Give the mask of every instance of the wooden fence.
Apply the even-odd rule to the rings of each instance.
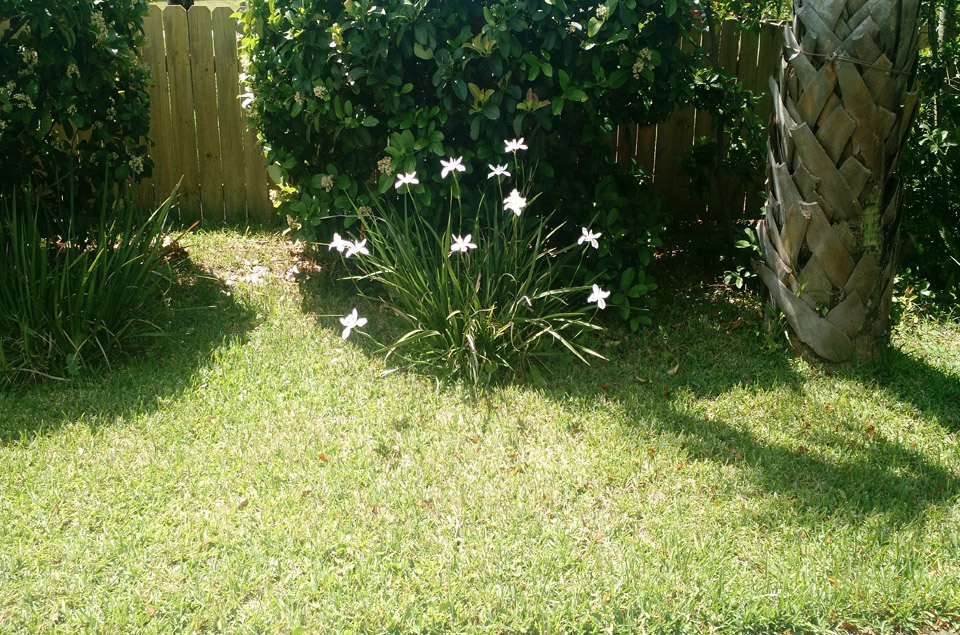
[[[151,5],[144,25],[147,39],[143,57],[155,80],[150,87],[153,178],[142,184],[137,195],[142,206],[156,206],[182,178],[179,192],[181,221],[190,222],[199,218],[255,224],[272,219],[273,213],[263,156],[255,132],[248,130],[245,111],[241,108],[239,76],[238,25],[230,7],[195,4],[188,12],[179,6]],[[616,133],[616,159],[626,166],[633,160],[653,174],[654,192],[675,220],[728,219],[756,215],[761,203],[759,192],[763,187],[762,169],[753,183],[745,188],[714,180],[703,194],[698,194],[677,162],[697,138],[715,136],[708,114],[684,107],[666,122],[654,127],[621,126]],[[716,34],[706,34],[702,46],[711,47],[710,37],[717,37],[720,66],[738,76],[745,87],[764,94],[759,113],[766,122],[772,106],[766,83],[778,63],[782,36],[780,27],[767,23],[759,30],[741,30],[739,22],[725,22]]]
[[[753,182],[745,186],[739,186],[728,179],[724,182],[714,178],[701,193],[693,185],[689,176],[679,165],[679,160],[691,147],[697,139],[717,137],[709,113],[689,107],[678,110],[667,122],[652,127],[622,126],[617,130],[617,160],[627,166],[633,159],[653,175],[653,191],[660,199],[662,208],[670,213],[675,221],[726,220],[758,216],[764,184],[763,167],[759,170]],[[782,26],[767,22],[758,29],[744,30],[738,21],[725,21],[715,34],[704,33],[700,44],[708,50],[712,48],[711,37],[717,37],[718,60],[721,67],[737,77],[744,87],[762,95],[757,108],[762,122],[768,122],[773,105],[768,86],[768,79],[778,66],[783,39]]]
[[[247,129],[246,113],[241,107],[240,94],[237,20],[231,17],[233,9],[222,6],[214,8],[197,4],[188,11],[177,5],[162,7],[152,3],[144,23],[146,38],[144,60],[154,79],[149,89],[151,104],[150,137],[155,141],[150,153],[155,165],[152,179],[141,184],[138,193],[139,203],[144,206],[156,205],[164,199],[178,182],[181,220],[187,222],[202,218],[237,223],[258,223],[272,219],[273,213],[263,155],[255,133]]]

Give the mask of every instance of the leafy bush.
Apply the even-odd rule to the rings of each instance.
[[[148,174],[151,166],[145,142],[149,124],[146,69],[140,65],[139,51],[143,43],[142,20],[147,1],[102,2],[89,0],[0,0],[0,166],[0,191],[6,195],[30,182],[36,193],[56,192],[56,181],[70,174],[77,200],[92,201],[108,164],[113,167],[114,178],[121,181]]]
[[[927,12],[935,18],[929,41],[929,46],[921,51],[919,70],[921,103],[913,137],[904,149],[902,160],[906,186],[906,205],[910,212],[904,215],[904,228],[913,240],[913,248],[904,257],[904,265],[914,269],[915,274],[925,277],[939,289],[955,288],[960,282],[960,132],[960,33],[957,29],[957,0],[940,0],[927,3]],[[937,30],[937,16],[953,19],[952,29]]]
[[[348,212],[353,202],[370,207],[393,186],[396,173],[430,173],[428,166],[440,157],[463,155],[467,164],[490,164],[503,149],[502,138],[527,138],[545,209],[557,209],[558,219],[572,229],[597,216],[598,229],[611,238],[602,267],[589,271],[617,290],[616,302],[638,325],[640,318],[629,306],[653,287],[642,276],[656,245],[661,219],[638,175],[615,164],[609,140],[616,123],[647,123],[664,119],[676,104],[691,100],[696,59],[675,46],[690,23],[693,0],[612,0],[584,3],[561,0],[477,0],[472,2],[287,0],[251,0],[244,16],[244,50],[249,60],[250,106],[266,143],[273,176],[287,186],[283,208],[300,236],[311,240],[328,236],[338,227],[322,220]],[[441,218],[442,182],[435,174],[410,192],[429,223]],[[484,174],[467,172],[462,179],[464,197],[474,200]]]
[[[579,242],[555,247],[560,227],[551,225],[549,216],[538,215],[534,209],[543,207],[539,198],[530,194],[529,183],[506,194],[503,185],[506,175],[491,175],[497,188],[487,188],[481,204],[470,213],[464,205],[456,170],[460,160],[451,160],[442,172],[451,182],[446,219],[438,227],[420,212],[414,191],[420,180],[414,172],[398,176],[394,187],[404,190],[402,211],[391,209],[389,198],[371,207],[356,208],[363,239],[345,240],[336,233],[329,249],[337,249],[362,272],[354,278],[362,285],[373,282],[373,293],[406,323],[407,331],[382,349],[409,366],[421,366],[468,381],[471,385],[485,384],[506,373],[523,371],[535,360],[543,360],[565,350],[585,362],[588,355],[600,356],[580,342],[581,334],[599,328],[589,323],[588,299],[602,306],[609,293],[595,287],[564,287],[562,281],[571,278],[571,270],[581,267],[586,253],[599,247],[601,235],[582,227]],[[342,319],[345,337],[366,322],[354,313]],[[513,173],[523,170],[514,161]]]
[[[162,297],[170,279],[170,266],[167,260],[170,250],[164,241],[171,198],[144,221],[126,196],[102,192],[99,203],[99,220],[90,234],[79,240],[48,239],[40,229],[44,215],[63,214],[72,219],[84,214],[73,206],[74,196],[63,196],[71,205],[67,210],[50,210],[46,198],[28,190],[0,199],[0,258],[4,264],[0,269],[0,386],[28,377],[66,378],[107,363],[141,336],[158,331],[151,320],[163,306]]]

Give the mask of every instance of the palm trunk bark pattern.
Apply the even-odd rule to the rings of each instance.
[[[757,229],[763,253],[760,276],[795,335],[821,357],[833,361],[875,357],[889,342],[889,319],[893,281],[900,254],[901,183],[896,172],[900,151],[919,102],[913,91],[918,47],[918,0],[795,0],[793,21],[787,27],[779,77],[770,79],[775,108],[770,130],[767,176],[767,205]]]

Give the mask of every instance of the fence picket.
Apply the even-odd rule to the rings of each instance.
[[[143,60],[150,72],[153,80],[147,88],[151,106],[150,111],[151,118],[149,136],[153,143],[150,148],[149,155],[154,164],[152,179],[147,183],[152,198],[142,198],[138,201],[141,207],[150,208],[158,205],[170,195],[179,177],[173,170],[174,158],[173,151],[172,122],[166,66],[161,9],[156,5],[150,5],[144,20],[144,30],[146,41],[143,53]]]
[[[217,86],[217,102],[220,130],[220,150],[222,165],[225,217],[227,222],[238,223],[246,222],[246,195],[244,183],[245,170],[242,140],[244,131],[241,125],[241,108],[239,98],[239,65],[237,43],[237,26],[230,7],[218,7],[213,10],[213,27],[215,71]]]
[[[200,197],[203,219],[223,222],[224,216],[218,117],[211,16],[210,10],[207,6],[196,5],[187,12],[189,29],[190,51],[198,146]]]
[[[169,5],[163,8],[163,17],[171,106],[173,117],[173,148],[175,159],[175,175],[178,171],[183,178],[179,191],[180,220],[187,224],[201,218],[199,193],[200,189],[193,93],[189,53],[189,37],[186,11],[179,5]]]

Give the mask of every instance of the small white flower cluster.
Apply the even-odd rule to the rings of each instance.
[[[326,86],[318,85],[313,88],[313,92],[316,97],[322,99],[327,93]]]
[[[18,71],[18,76],[23,77],[32,74],[38,62],[38,53],[34,50],[25,48],[22,53],[22,55],[25,66]]]
[[[388,156],[382,158],[378,161],[377,166],[378,171],[382,174],[392,174],[392,158]]]
[[[357,212],[358,216],[363,217],[371,215],[373,210],[370,206],[361,205],[357,208]]]
[[[651,68],[652,66],[650,62],[652,55],[650,48],[645,48],[638,52],[637,59],[632,68],[634,79],[639,79],[641,72],[647,68]]]
[[[108,35],[106,22],[102,14],[98,12],[94,12],[91,16],[91,24],[96,34],[96,38],[97,44],[101,44],[107,39]]]
[[[321,178],[321,187],[323,187],[326,192],[330,192],[334,186],[334,178],[330,175],[323,175]]]
[[[597,19],[602,21],[608,16],[609,10],[606,5],[599,5],[596,10],[596,15]]]
[[[67,107],[66,112],[67,116],[73,116],[77,111],[76,105],[75,104],[71,104]]]
[[[303,95],[298,92],[297,92],[293,94],[294,101],[298,104],[302,104],[304,100],[304,99]]]
[[[143,170],[143,162],[142,157],[134,156],[129,159],[129,164],[132,170],[137,174],[142,174]]]
[[[66,77],[73,77],[80,78],[80,73],[79,69],[75,63],[71,63],[67,66],[66,73]]]
[[[12,96],[12,100],[19,101],[22,105],[22,107],[32,110],[36,108],[29,96],[23,93],[17,93]]]

